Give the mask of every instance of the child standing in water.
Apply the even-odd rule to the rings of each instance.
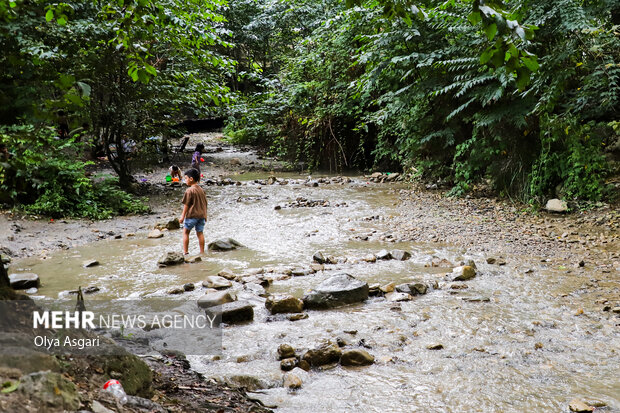
[[[198,143],[195,148],[195,150],[193,154],[191,164],[191,168],[196,169],[198,172],[200,178],[200,164],[202,152],[204,151],[204,146],[202,143]]]
[[[188,186],[183,198],[182,202],[184,206],[179,222],[183,224],[182,246],[184,255],[188,255],[189,239],[189,235],[192,229],[195,227],[201,255],[204,251],[205,241],[203,232],[207,216],[207,201],[206,196],[203,190],[198,184],[200,180],[200,174],[197,170],[192,168],[186,171],[184,175],[185,182]]]

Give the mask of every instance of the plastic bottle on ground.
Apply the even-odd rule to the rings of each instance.
[[[121,383],[117,380],[109,380],[103,385],[103,390],[110,392],[118,400],[121,405],[127,403],[128,399],[126,394]]]

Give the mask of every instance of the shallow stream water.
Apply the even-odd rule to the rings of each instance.
[[[235,273],[266,267],[308,267],[316,250],[349,260],[314,274],[273,282],[266,292],[287,292],[299,297],[333,273],[344,271],[371,284],[399,283],[414,280],[437,281],[440,288],[407,302],[392,303],[383,298],[371,298],[365,303],[327,311],[309,311],[308,319],[269,321],[262,299],[235,283],[233,287],[241,298],[249,298],[255,305],[255,320],[249,324],[228,326],[223,331],[223,356],[188,356],[193,368],[208,377],[232,383],[252,383],[256,391],[253,396],[270,405],[278,406],[277,412],[396,412],[409,411],[432,412],[567,412],[567,402],[575,397],[605,403],[607,411],[620,411],[620,332],[615,315],[601,312],[596,303],[600,290],[587,289],[593,275],[583,268],[570,272],[541,261],[540,257],[516,257],[505,251],[506,266],[488,265],[483,254],[448,245],[363,241],[358,238],[374,231],[385,233],[384,220],[398,214],[398,185],[368,184],[360,177],[345,185],[334,184],[309,187],[301,184],[257,185],[250,180],[257,177],[243,174],[244,186],[205,186],[209,204],[209,219],[205,232],[207,241],[229,236],[247,247],[232,252],[208,252],[200,263],[158,269],[157,260],[168,251],[180,251],[180,231],[169,231],[160,239],[146,239],[146,232],[118,240],[103,241],[50,255],[48,259],[30,258],[14,262],[12,270],[38,273],[43,283],[37,295],[54,298],[66,296],[68,290],[95,284],[102,290],[90,297],[104,299],[168,296],[166,291],[189,282],[197,283],[227,267]],[[284,390],[276,349],[284,342],[300,351],[339,337],[353,347],[364,346],[375,358],[374,366],[355,368],[336,367],[307,373],[301,390]],[[472,258],[478,266],[478,277],[466,282],[468,289],[450,290],[445,268],[427,267],[433,256],[454,262]],[[411,251],[411,260],[366,263],[359,258],[385,248]],[[286,204],[300,198],[329,200],[329,207],[287,208]],[[610,276],[596,284],[615,294],[620,290],[619,278]],[[178,300],[196,300],[204,293],[198,289],[179,296]],[[83,261],[96,258],[102,265],[83,269]],[[171,217],[180,215],[180,204],[170,204]],[[190,238],[190,253],[198,253],[195,237]],[[426,349],[433,344],[443,344],[443,350]]]

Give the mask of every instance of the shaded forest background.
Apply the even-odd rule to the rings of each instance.
[[[226,118],[226,133],[234,143],[261,145],[293,166],[302,163],[311,170],[401,170],[415,178],[449,187],[452,195],[464,195],[481,184],[492,187],[497,194],[537,205],[552,196],[583,203],[614,199],[620,147],[620,4],[611,0],[587,1],[568,0],[450,1],[222,0],[130,0],[51,3],[35,0],[0,1],[0,142],[8,153],[0,153],[1,202],[38,214],[101,217],[144,210],[144,206],[128,193],[136,190],[129,157],[161,163],[170,140],[183,136],[183,119]],[[99,178],[86,175],[89,157],[98,153],[108,158],[117,175]]]

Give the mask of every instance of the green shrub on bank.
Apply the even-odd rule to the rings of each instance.
[[[139,200],[119,188],[117,179],[108,179],[95,184],[85,175],[85,167],[90,163],[79,160],[84,146],[71,140],[55,140],[53,131],[46,129],[35,129],[32,125],[6,127],[0,128],[0,141],[7,146],[10,153],[10,159],[0,161],[0,188],[2,192],[1,202],[6,205],[19,207],[27,212],[56,218],[63,217],[86,217],[94,219],[102,219],[117,215],[147,212],[148,208]]]

